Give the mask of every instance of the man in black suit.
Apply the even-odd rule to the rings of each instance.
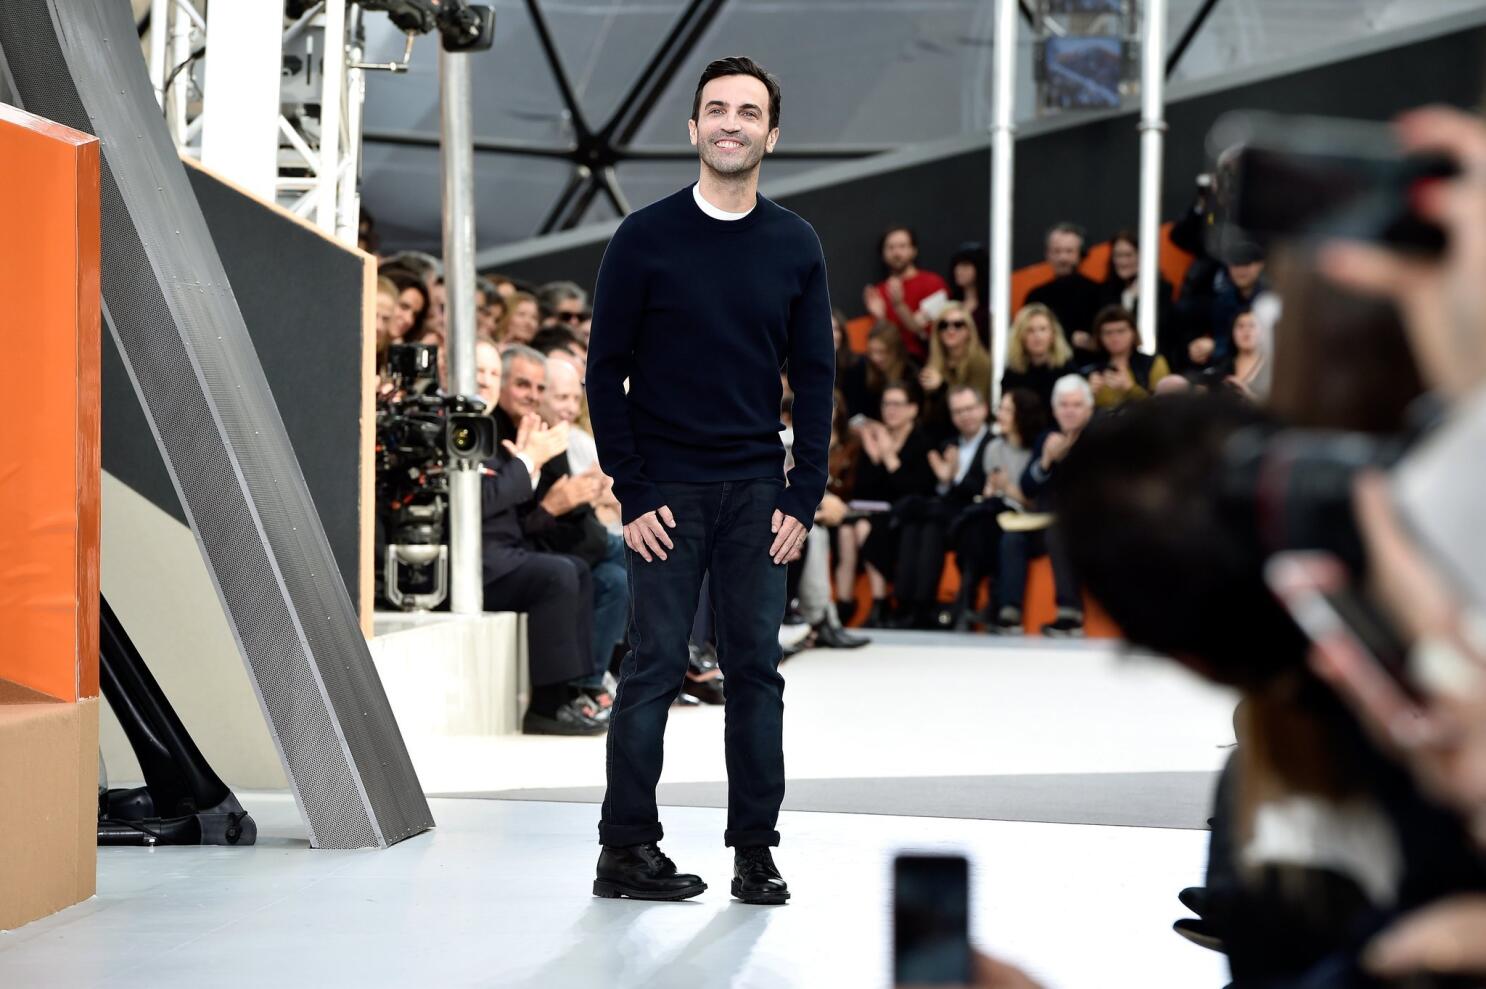
[[[982,493],[986,480],[984,465],[985,450],[991,439],[986,398],[973,387],[964,384],[951,389],[948,400],[955,438],[941,450],[929,451],[929,461],[937,480],[936,493],[932,498],[912,499],[894,510],[901,531],[894,591],[899,607],[900,624],[909,627],[934,628],[951,624],[953,615],[942,615],[938,603],[938,591],[945,558],[946,533],[950,522]]]
[[[520,508],[532,501],[544,466],[566,449],[566,425],[549,429],[534,412],[525,414],[503,441],[500,453],[482,465],[482,554],[485,610],[527,612],[532,698],[523,719],[523,732],[530,734],[590,735],[605,732],[607,725],[599,710],[578,690],[578,682],[591,671],[592,584],[588,567],[576,557],[531,551],[527,545]]]
[[[1084,254],[1085,235],[1082,228],[1070,222],[1059,222],[1049,229],[1045,243],[1045,260],[1052,269],[1054,279],[1028,292],[1026,303],[1043,303],[1055,314],[1075,352],[1076,365],[1090,362],[1097,348],[1090,332],[1092,319],[1101,305],[1101,289],[1099,284],[1077,271]]]

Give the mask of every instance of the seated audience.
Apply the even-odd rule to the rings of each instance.
[[[1118,306],[1107,306],[1094,318],[1093,325],[1099,357],[1086,373],[1095,397],[1096,407],[1103,409],[1115,408],[1129,401],[1149,398],[1160,381],[1170,373],[1164,356],[1143,353],[1137,349],[1137,332],[1133,317],[1128,311]]]
[[[1235,316],[1230,335],[1234,351],[1226,358],[1218,362],[1208,373],[1212,380],[1219,381],[1252,401],[1262,403],[1267,399],[1271,375],[1271,368],[1258,319],[1252,311],[1242,311]]]
[[[1056,317],[1046,305],[1034,303],[1023,307],[1014,320],[1008,337],[1005,370],[1001,383],[1001,394],[1023,387],[1042,398],[1045,408],[1051,410],[1053,386],[1061,377],[1076,370],[1073,352]]]
[[[598,506],[605,501],[614,502],[611,479],[601,473],[592,434],[576,424],[585,400],[577,367],[562,358],[547,360],[545,386],[539,402],[539,413],[548,426],[568,425],[568,449],[543,469],[543,486],[584,484],[577,497],[587,497],[589,481],[597,481],[597,490],[585,503],[593,509],[598,526],[588,521],[582,506],[565,514],[558,513],[558,524],[542,535],[542,524],[535,526],[538,545],[580,555],[591,567],[594,588],[593,643],[594,671],[581,685],[602,709],[611,706],[612,699],[604,681],[614,650],[624,639],[629,600],[624,540],[598,516]],[[544,507],[546,494],[540,485],[534,498]],[[601,528],[607,538],[601,554],[597,537]],[[567,476],[561,475],[563,457],[567,458]],[[572,540],[557,538],[564,527]],[[527,521],[541,517],[534,512]]]
[[[990,347],[989,282],[989,254],[980,242],[969,242],[960,246],[950,260],[948,269],[950,273],[949,296],[950,301],[960,303],[973,325],[983,347]]]
[[[887,576],[896,570],[899,537],[892,508],[909,497],[931,495],[936,482],[927,456],[933,447],[928,435],[916,425],[921,407],[917,383],[899,382],[889,385],[882,394],[881,421],[868,421],[859,429],[862,448],[856,467],[856,500],[882,503],[888,508],[855,523],[855,534],[872,588],[873,605],[866,624],[872,627],[888,627],[894,618],[887,593]]]
[[[376,321],[376,368],[379,376],[383,375],[386,369],[388,347],[401,340],[393,338],[397,320],[398,300],[399,294],[398,289],[391,279],[381,275],[378,279],[375,315]]]
[[[531,699],[523,720],[523,732],[533,734],[591,735],[607,731],[606,715],[583,691],[582,684],[592,673],[592,645],[593,591],[588,565],[573,557],[530,550],[517,508],[532,501],[543,467],[566,447],[566,427],[548,428],[534,412],[524,413],[494,458],[482,464],[482,564],[485,610],[527,612]]]
[[[924,390],[924,427],[936,441],[954,436],[955,427],[951,420],[948,395],[955,389],[966,385],[982,396],[989,394],[991,373],[990,357],[985,350],[965,310],[957,303],[950,303],[944,307],[933,325],[928,362],[920,373],[919,380]]]
[[[1214,278],[1208,324],[1188,346],[1188,355],[1192,364],[1199,367],[1207,367],[1225,359],[1232,353],[1231,331],[1235,317],[1242,310],[1254,311],[1261,329],[1267,333],[1272,330],[1278,314],[1279,303],[1265,276],[1265,255],[1260,247],[1250,242],[1239,242],[1228,249],[1223,267],[1218,270]]]
[[[573,331],[581,323],[588,308],[588,294],[573,281],[554,281],[543,285],[537,293],[542,319],[541,325],[543,329],[561,325]]]
[[[1021,630],[1028,562],[1046,552],[1052,559],[1057,609],[1055,621],[1042,627],[1043,634],[1054,637],[1081,637],[1084,623],[1080,584],[1062,546],[1057,530],[1005,531],[1000,539],[999,562],[995,586],[996,618],[989,630],[999,634],[1015,634]],[[1067,375],[1056,383],[1053,396],[1054,428],[1036,439],[1019,484],[1021,494],[1036,510],[1045,511],[1050,507],[1055,477],[1061,462],[1068,456],[1094,415],[1094,398],[1088,382],[1077,375]]]
[[[1035,393],[1027,389],[1016,389],[1003,394],[997,407],[996,434],[985,447],[981,472],[984,482],[978,498],[964,508],[951,524],[949,543],[954,552],[960,575],[960,592],[954,611],[954,624],[957,629],[966,628],[977,600],[980,582],[994,576],[1001,532],[997,517],[1003,511],[1022,511],[1032,507],[1029,498],[1020,490],[1020,480],[1031,458],[1031,444],[1046,431],[1049,418],[1046,403]],[[976,620],[987,626],[994,621],[995,609],[990,607],[987,615],[977,615]]]
[[[899,544],[893,592],[898,606],[898,625],[917,628],[937,628],[952,625],[956,617],[952,610],[939,608],[938,592],[946,556],[946,538],[950,522],[977,500],[985,486],[984,456],[992,438],[987,424],[988,410],[983,393],[976,387],[962,384],[950,389],[949,403],[955,437],[940,449],[929,449],[928,460],[936,482],[933,496],[903,498],[894,508]]]
[[[1054,274],[1052,280],[1032,290],[1026,297],[1026,303],[1045,305],[1056,317],[1082,363],[1092,352],[1095,344],[1090,334],[1090,324],[1100,305],[1101,290],[1099,284],[1083,275],[1078,269],[1084,255],[1085,235],[1082,227],[1062,221],[1048,230],[1045,242],[1046,248],[1045,259]]]
[[[1105,280],[1100,285],[1100,297],[1101,307],[1112,305],[1120,306],[1129,312],[1139,328],[1139,292],[1140,258],[1138,240],[1133,230],[1123,229],[1114,234],[1110,241],[1110,256]],[[1173,289],[1171,283],[1157,275],[1157,329],[1156,352],[1166,358],[1169,368],[1178,353],[1185,362],[1186,341],[1181,335],[1171,310]]]
[[[423,279],[416,274],[404,268],[387,265],[382,268],[382,276],[392,282],[398,292],[395,318],[389,339],[393,342],[417,342],[422,336],[425,318],[429,305],[429,291]]]
[[[505,299],[499,293],[493,281],[482,276],[476,280],[476,312],[477,334],[493,341],[497,339],[498,327],[505,310]]]
[[[921,364],[927,356],[928,326],[948,299],[948,289],[943,279],[937,274],[919,269],[916,265],[918,250],[916,235],[911,228],[900,226],[887,229],[879,244],[879,254],[888,275],[882,282],[865,287],[864,307],[876,320],[888,322],[899,330],[906,354]]]
[[[540,312],[537,300],[532,294],[517,291],[506,298],[506,310],[497,331],[497,342],[502,345],[511,344],[529,344],[540,329]]]
[[[920,367],[908,357],[903,346],[901,335],[894,326],[884,322],[876,325],[869,336],[865,358],[851,365],[844,376],[841,389],[849,418],[865,417],[875,419],[880,410],[883,392],[888,383],[916,379]]]

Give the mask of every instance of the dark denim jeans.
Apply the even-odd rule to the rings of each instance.
[[[615,647],[623,637],[629,609],[629,590],[625,555],[627,551],[621,536],[610,534],[607,556],[592,567],[594,607],[593,616],[593,665],[591,675],[584,680],[583,686],[596,688],[602,685],[604,675],[608,670]]]
[[[698,484],[666,483],[657,485],[677,524],[667,531],[674,545],[664,562],[627,552],[630,578],[631,620],[627,655],[623,661],[607,739],[607,788],[599,828],[601,844],[623,846],[662,839],[655,794],[663,760],[663,736],[670,708],[682,685],[688,665],[688,643],[704,574],[708,574],[721,667],[725,676],[725,745],[729,792],[726,846],[778,845],[777,819],[785,788],[782,747],[783,679],[777,669],[781,653],[778,634],[785,610],[786,567],[775,565],[768,552],[773,539],[770,524],[783,480],[762,479]]]

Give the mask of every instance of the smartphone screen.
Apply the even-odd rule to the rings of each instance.
[[[932,985],[969,985],[972,975],[972,954],[969,939],[969,887],[968,862],[963,856],[901,855],[895,859],[893,929],[895,984]]]

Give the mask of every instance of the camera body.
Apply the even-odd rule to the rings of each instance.
[[[393,388],[378,398],[376,436],[376,520],[381,568],[378,574],[378,599],[400,610],[431,610],[444,602],[448,589],[448,548],[447,544],[448,472],[451,468],[471,468],[494,456],[497,444],[494,420],[484,412],[484,403],[476,397],[444,394],[438,387],[437,347],[417,344],[399,344],[389,348],[388,377]]]

